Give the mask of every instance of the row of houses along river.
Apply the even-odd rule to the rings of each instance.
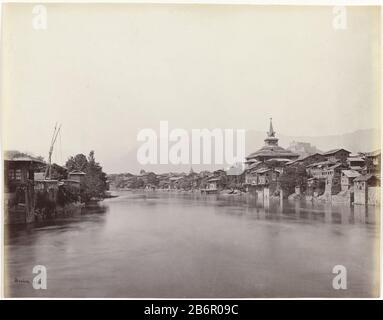
[[[187,174],[170,173],[166,174],[158,174],[143,171],[138,175],[127,174],[111,175],[110,178],[114,187],[118,189],[136,189],[189,191],[207,193],[235,194],[248,193],[256,196],[259,200],[267,202],[272,198],[282,200],[287,198],[291,200],[366,205],[379,205],[380,195],[380,171],[381,157],[380,150],[364,153],[353,154],[348,150],[341,148],[330,150],[326,152],[297,153],[279,146],[277,138],[270,119],[270,127],[263,147],[247,156],[245,166],[237,165],[226,170],[204,171],[197,173],[192,170]]]

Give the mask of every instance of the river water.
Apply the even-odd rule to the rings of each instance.
[[[118,192],[119,197],[105,200],[100,205],[77,216],[49,223],[5,228],[5,294],[9,297],[164,297],[226,297],[230,298],[285,297],[370,297],[378,295],[379,259],[379,209],[372,207],[323,205],[291,202],[271,203],[265,207],[250,196],[225,196],[154,192],[126,192]],[[47,271],[47,290],[34,290],[32,284],[32,270],[35,265],[44,265]],[[332,272],[335,265],[344,265],[347,271],[347,290],[334,290],[332,283],[335,276]]]

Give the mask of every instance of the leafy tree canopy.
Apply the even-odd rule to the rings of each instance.
[[[83,202],[88,202],[94,198],[99,199],[104,197],[107,189],[107,178],[106,173],[102,172],[102,168],[98,162],[96,162],[94,151],[90,151],[88,158],[83,154],[78,154],[74,156],[70,157],[66,163],[66,166],[69,172],[76,170],[79,170],[85,173],[82,183],[81,188],[81,198]]]

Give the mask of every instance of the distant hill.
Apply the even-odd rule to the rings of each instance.
[[[380,134],[379,130],[373,129],[367,129],[339,135],[321,136],[288,136],[276,133],[279,140],[279,145],[286,148],[294,141],[299,142],[306,142],[310,143],[312,147],[324,152],[336,148],[344,148],[354,153],[359,152],[369,152],[380,148]],[[119,172],[128,172],[137,173],[142,169],[159,173],[168,172],[179,172],[183,171],[188,172],[192,167],[194,171],[209,170],[213,170],[226,168],[226,165],[176,165],[150,165],[142,166],[137,161],[137,155],[138,143],[136,146],[121,156],[116,159],[115,168],[124,168]],[[251,130],[246,132],[246,155],[259,149],[264,145],[264,140],[266,136],[266,132],[253,131]]]
[[[294,140],[297,141],[303,141],[308,142],[314,145],[319,149],[325,151],[332,149],[341,147],[346,149],[354,153],[359,152],[367,152],[375,150],[380,148],[380,131],[376,129],[367,129],[365,130],[359,130],[354,132],[337,135],[324,136],[310,137],[291,137],[285,136],[281,137],[281,142]]]

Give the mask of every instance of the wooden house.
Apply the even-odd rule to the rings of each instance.
[[[350,169],[359,172],[360,174],[365,166],[365,160],[363,157],[359,156],[351,156],[347,158],[347,163]]]
[[[35,200],[34,179],[34,172],[39,170],[45,164],[41,161],[29,156],[15,157],[11,158],[5,155],[4,164],[5,179],[4,184],[4,199],[5,203],[4,207],[5,213],[5,223],[29,223],[34,221]]]
[[[345,191],[350,190],[350,188],[354,186],[354,179],[360,176],[360,173],[354,170],[342,170],[341,173],[341,191]]]
[[[227,183],[229,186],[235,184],[233,185],[238,185],[236,186],[243,184],[245,181],[245,172],[242,167],[236,166],[231,166],[226,172],[227,179]]]
[[[365,174],[367,175],[362,175],[354,179],[354,204],[358,204],[365,205],[370,204],[375,205],[380,204],[380,181],[376,175],[370,174]]]
[[[328,159],[326,160],[335,161],[337,161],[338,160],[343,163],[347,163],[347,159],[351,153],[351,152],[346,150],[342,148],[338,148],[340,149],[336,149],[330,150],[322,154]]]
[[[314,154],[309,155],[299,158],[296,160],[290,163],[289,165],[292,165],[293,163],[297,163],[301,164],[305,166],[312,165],[310,164],[326,161],[326,156],[322,154],[318,153],[314,153]]]
[[[217,176],[211,176],[211,177],[207,179],[205,186],[205,187],[200,189],[201,193],[205,193],[208,194],[212,193],[216,193],[222,188],[221,181],[221,177]]]
[[[366,169],[367,173],[380,173],[381,167],[381,151],[379,150],[375,150],[377,151],[370,152],[365,154],[366,165]]]
[[[86,174],[83,172],[79,170],[73,170],[75,171],[71,171],[68,175],[68,180],[78,181],[81,184],[83,181]]]

